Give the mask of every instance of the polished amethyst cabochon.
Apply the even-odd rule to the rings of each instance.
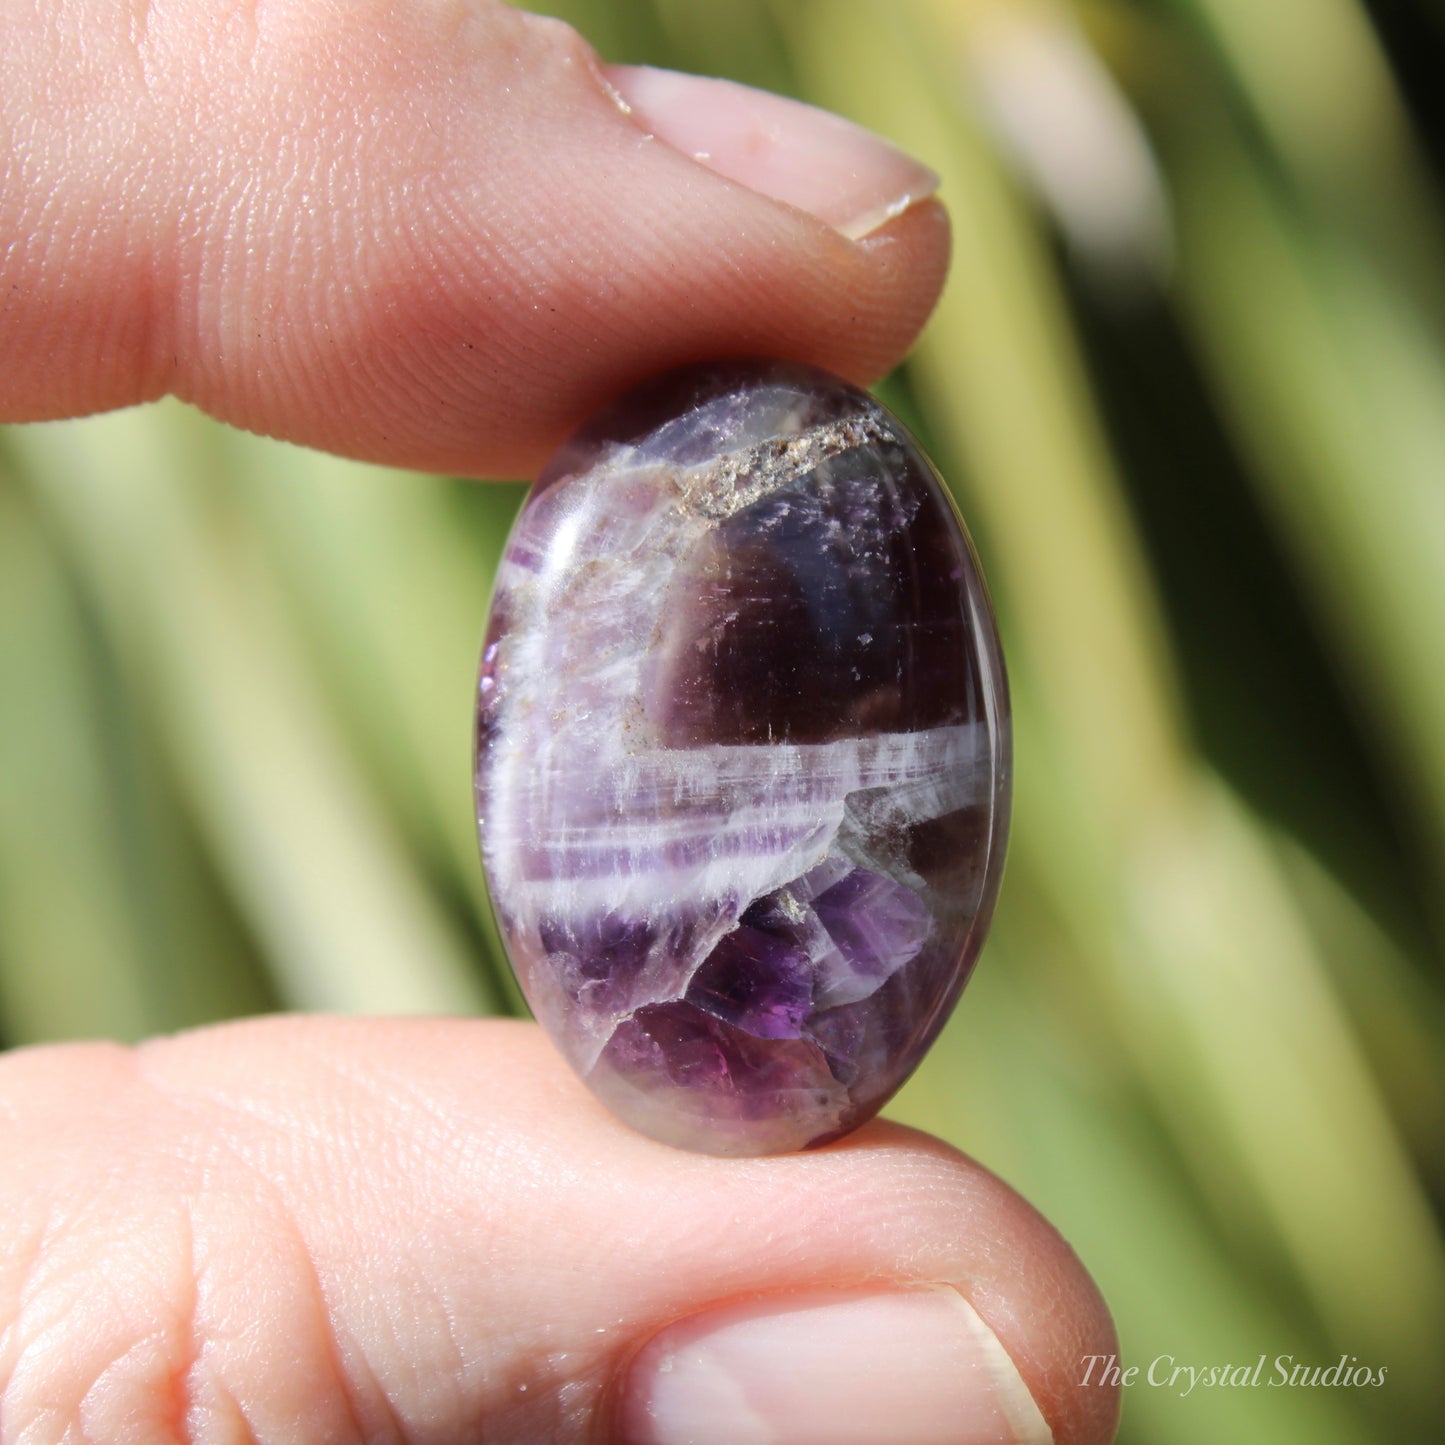
[[[1000,876],[1011,788],[1007,687],[989,603],[968,538],[936,473],[897,420],[864,392],[798,364],[726,363],[680,370],[629,394],[592,420],[554,458],[527,499],[501,560],[479,684],[475,793],[490,894],[511,959],[531,1008],[582,1077],[629,1124],[667,1143],[724,1155],[784,1152],[832,1140],[870,1118],[914,1068],[948,1016],[982,944]]]

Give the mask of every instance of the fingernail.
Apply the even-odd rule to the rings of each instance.
[[[876,1445],[1052,1445],[1053,1435],[1008,1354],[971,1305],[953,1289],[938,1287],[876,1294],[814,1294],[735,1304],[671,1326],[645,1346],[631,1367],[623,1396],[623,1436],[629,1445]]]
[[[644,67],[608,66],[602,73],[637,123],[660,140],[725,177],[818,217],[851,240],[862,239],[938,189],[935,173],[869,131],[815,107],[727,81]]]

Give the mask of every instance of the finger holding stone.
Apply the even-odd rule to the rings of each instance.
[[[1109,1316],[1083,1269],[1054,1231],[1003,1183],[948,1147],[897,1127],[872,1125],[841,1146],[778,1159],[722,1160],[672,1150],[627,1131],[595,1103],[531,1025],[285,1019],[226,1026],[127,1051],[104,1045],[31,1050],[0,1059],[0,1217],[9,1246],[0,1259],[0,1393],[6,1425],[18,1438],[171,1439],[258,1439],[574,1441],[1031,1440],[1083,1445],[1110,1439],[1117,1402],[1110,1389],[1080,1386],[1081,1357],[1115,1349]]]
[[[721,83],[622,68],[605,72],[575,31],[488,0],[385,0],[333,8],[314,0],[217,6],[194,0],[142,7],[3,0],[7,40],[0,71],[0,420],[72,415],[174,393],[236,424],[370,460],[482,475],[530,473],[575,421],[630,382],[685,359],[779,353],[869,381],[901,357],[933,304],[946,266],[947,226],[928,171],[861,130],[804,106]]]

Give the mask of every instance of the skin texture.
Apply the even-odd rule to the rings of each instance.
[[[706,164],[668,143],[667,85],[612,77],[640,101],[630,114],[572,31],[481,0],[269,0],[263,5],[194,0],[0,0],[0,421],[64,417],[175,393],[236,424],[365,459],[484,476],[528,473],[601,398],[682,359],[775,352],[869,382],[901,358],[935,301],[947,261],[944,211],[907,181],[908,204],[850,240],[864,149],[834,212],[814,166],[793,205],[777,154],[812,123],[759,101],[765,119]],[[1061,1443],[1111,1439],[1118,1401],[1108,1389],[1076,1387],[1080,1357],[1115,1349],[1109,1315],[1083,1268],[1044,1220],[981,1167],[936,1141],[883,1123],[813,1155],[738,1162],[690,1156],[635,1137],[603,1112],[529,1024],[272,1019],[126,1048],[101,1044],[33,1048],[0,1060],[0,1441],[603,1441],[613,1439],[627,1364],[660,1328],[712,1306],[767,1293],[943,1282],[962,1290],[1011,1355]],[[751,102],[735,91],[721,107],[735,131]],[[854,143],[829,131],[831,164]]]
[[[877,1123],[823,1152],[738,1162],[674,1151],[630,1132],[597,1105],[531,1025],[510,1022],[350,1021],[311,1018],[235,1024],[127,1050],[100,1044],[25,1050],[0,1062],[0,1138],[7,1161],[0,1196],[10,1247],[0,1268],[0,1419],[7,1440],[401,1440],[592,1441],[610,1438],[618,1383],[638,1346],[672,1321],[735,1297],[902,1282],[949,1282],[963,1290],[1009,1351],[1061,1443],[1108,1439],[1115,1401],[1107,1391],[1075,1388],[1080,1356],[1115,1348],[1107,1314],[1086,1274],[1055,1231],[1002,1183],[949,1147],[901,1127]]]
[[[867,382],[898,360],[931,308],[946,265],[947,227],[940,207],[922,203],[858,243],[812,215],[757,194],[667,146],[621,107],[585,45],[570,29],[496,5],[449,0],[267,0],[267,4],[2,0],[6,42],[0,68],[0,232],[7,246],[0,328],[0,420],[68,416],[174,393],[231,423],[369,460],[471,475],[530,475],[564,432],[606,397],[672,362],[730,355],[786,353]]]

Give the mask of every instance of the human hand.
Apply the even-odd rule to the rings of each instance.
[[[1107,1440],[1118,1404],[1108,1389],[1078,1386],[1081,1357],[1114,1348],[1107,1311],[1067,1245],[1014,1193],[944,1144],[880,1123],[825,1151],[783,1159],[722,1161],[668,1151],[611,1121],[526,1024],[282,1019],[213,1029],[129,1051],[102,1045],[29,1050],[0,1061],[0,1438],[542,1440],[982,1440],[1029,1439]],[[629,381],[691,357],[783,352],[868,381],[901,356],[934,301],[946,259],[946,224],[919,168],[837,121],[734,88],[630,71],[609,76],[636,107],[626,115],[571,32],[497,6],[369,5],[322,17],[314,0],[228,14],[191,4],[141,10],[133,27],[102,6],[9,5],[0,81],[4,150],[0,416],[62,416],[176,392],[226,420],[369,459],[486,476],[532,469],[572,422]]]

